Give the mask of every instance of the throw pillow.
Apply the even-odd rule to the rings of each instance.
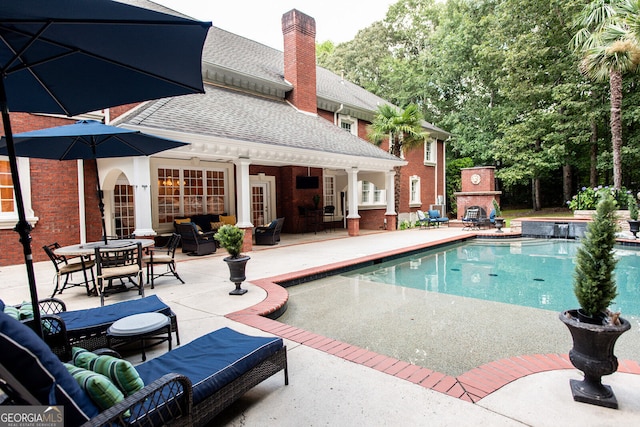
[[[100,409],[106,410],[124,399],[124,395],[106,376],[86,369],[80,368],[68,363],[64,363],[64,365],[72,376],[80,386],[89,396]]]
[[[224,222],[220,221],[218,222],[211,222],[210,224],[211,230],[217,230],[224,225]]]
[[[225,216],[221,215],[220,217],[220,221],[228,225],[235,225],[237,221],[235,215]]]
[[[4,313],[8,315],[12,318],[16,320],[20,320],[20,313],[19,309],[13,306],[5,306],[4,311]]]
[[[192,222],[190,217],[186,217],[188,218],[179,219],[175,219],[174,222],[177,224],[189,223]]]
[[[129,361],[106,355],[98,355],[78,347],[72,347],[72,361],[75,366],[90,370],[106,376],[127,396],[132,394],[144,387],[144,383],[135,368]]]

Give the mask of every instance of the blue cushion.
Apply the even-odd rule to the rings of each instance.
[[[193,402],[195,406],[210,395],[231,382],[267,358],[274,354],[284,346],[281,338],[248,336],[227,328],[222,328],[199,338],[187,344],[137,366],[136,369],[146,385],[166,374],[172,372],[187,376],[193,384]]]
[[[430,219],[436,219],[440,217],[440,212],[437,210],[429,210],[428,213]]]
[[[60,361],[51,351],[47,345],[28,327],[3,313],[0,314],[0,363],[43,405],[64,405],[65,425],[79,425],[100,413],[97,408]]]
[[[168,316],[171,314],[170,308],[155,295],[143,298],[125,301],[101,307],[97,307],[88,309],[62,312],[58,314],[64,321],[66,326],[67,331],[74,331],[97,327],[107,327],[121,318],[135,314],[154,312],[159,312]]]

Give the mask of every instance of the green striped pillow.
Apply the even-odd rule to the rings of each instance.
[[[123,392],[125,396],[129,396],[144,387],[144,383],[137,372],[135,368],[129,361],[106,355],[97,355],[82,348],[72,347],[72,361],[75,366],[90,370],[106,376]]]
[[[74,366],[68,363],[64,363],[65,367],[82,388],[94,402],[97,406],[103,410],[107,409],[124,399],[123,393],[105,376],[95,372]]]

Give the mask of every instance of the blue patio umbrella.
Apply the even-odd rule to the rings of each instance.
[[[17,157],[25,157],[58,160],[93,159],[117,157],[146,156],[189,144],[143,133],[133,130],[106,125],[94,120],[81,120],[73,124],[21,133],[13,135],[15,153]],[[104,241],[107,245],[103,197],[100,185],[98,170],[96,167],[96,178]],[[0,141],[0,155],[8,155],[7,140],[3,137]]]
[[[73,115],[109,107],[164,97],[203,92],[201,73],[201,57],[203,44],[210,24],[108,0],[21,0],[0,2],[0,107],[15,194],[18,223],[15,228],[22,244],[33,305],[38,302],[32,260],[30,226],[26,219],[18,172],[9,112],[51,113]],[[34,309],[35,325],[40,325],[39,311]]]

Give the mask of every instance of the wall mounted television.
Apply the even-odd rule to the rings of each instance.
[[[296,189],[319,189],[319,176],[296,176]]]

